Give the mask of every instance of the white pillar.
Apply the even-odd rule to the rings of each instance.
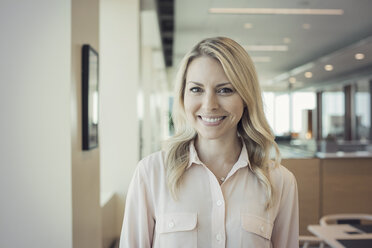
[[[140,40],[139,29],[140,11],[139,0],[101,0],[100,5],[100,86],[101,107],[100,117],[101,173],[101,191],[102,199],[105,199],[113,193],[119,194],[116,223],[118,234],[120,234],[124,204],[124,197],[126,193],[135,168],[139,159],[139,138],[137,106],[137,100],[139,80],[140,50]]]
[[[1,201],[0,222],[0,247],[63,248],[72,247],[71,159],[70,111],[71,49],[71,0],[50,1],[46,0],[1,0],[0,5],[0,55],[0,111],[1,115],[0,130],[0,197]]]

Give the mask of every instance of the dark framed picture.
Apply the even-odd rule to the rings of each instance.
[[[89,150],[98,147],[98,120],[99,86],[99,56],[97,52],[88,44],[84,44],[82,48],[82,150]]]

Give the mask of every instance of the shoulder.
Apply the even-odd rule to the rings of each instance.
[[[156,152],[146,156],[139,161],[137,168],[138,172],[142,174],[142,173],[148,176],[155,175],[156,175],[163,172],[164,170],[164,155],[165,155],[164,151],[158,151]]]
[[[164,151],[159,151],[155,152],[142,158],[139,162],[139,165],[144,167],[157,165],[159,164],[163,164],[164,157],[165,153]]]
[[[296,180],[294,174],[285,167],[281,165],[275,166],[275,162],[270,162],[269,168],[270,174],[270,178],[273,182],[273,184],[277,187],[282,187],[286,188],[295,186],[296,188]]]

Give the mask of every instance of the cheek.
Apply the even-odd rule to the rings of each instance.
[[[185,120],[188,125],[193,126],[194,126],[196,122],[195,115],[195,111],[192,111],[194,110],[189,107],[191,106],[186,107],[185,105]]]
[[[236,113],[236,117],[237,115],[239,120],[240,120],[243,114],[244,110],[244,103],[241,101],[236,101],[236,102],[233,107],[235,111],[234,112]]]
[[[196,107],[196,103],[195,99],[190,98],[189,96],[185,95],[184,100],[184,105],[185,111],[186,113],[195,111]]]

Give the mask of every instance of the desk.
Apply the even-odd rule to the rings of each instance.
[[[325,241],[329,245],[334,248],[372,248],[372,233],[367,233],[362,231],[351,225],[345,224],[340,224],[338,225],[329,225],[325,226],[315,225],[309,225],[308,228],[309,231]]]

